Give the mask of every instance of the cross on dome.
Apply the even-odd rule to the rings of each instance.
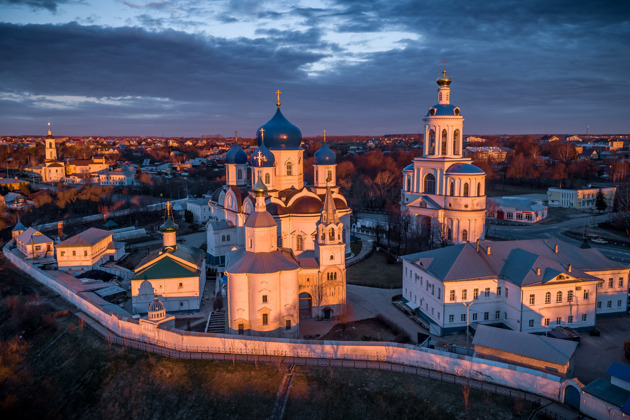
[[[264,131],[266,131],[262,128],[260,129],[261,137],[261,141],[264,141]]]
[[[324,138],[324,143],[326,140],[326,132],[327,132],[324,128],[323,132]]]
[[[267,157],[263,155],[260,149],[254,158],[254,159],[258,161],[258,166],[262,166],[262,162],[266,162],[267,161]],[[262,128],[261,131],[263,131]]]
[[[278,90],[275,92],[277,95],[277,104],[276,102],[277,107],[280,107],[281,104],[280,99],[280,95],[282,92]]]

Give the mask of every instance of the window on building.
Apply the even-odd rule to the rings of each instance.
[[[435,147],[436,135],[435,130],[431,129],[429,132],[428,153],[429,151],[428,155],[434,155],[435,153]]]
[[[612,301],[608,300],[610,301],[607,301],[607,308],[611,308],[612,306]]]
[[[454,132],[453,141],[453,153],[454,155],[458,155],[460,154],[459,147],[460,136],[460,132],[459,130],[455,130]]]
[[[511,212],[506,212],[506,219],[508,220],[512,220],[513,218],[513,213]]]
[[[225,242],[226,238],[225,235],[222,235],[222,242]]]
[[[473,313],[472,316],[473,321],[477,321],[477,315],[478,315],[477,313]]]
[[[449,293],[449,300],[451,301],[455,301],[455,290],[450,290]]]
[[[623,287],[624,285],[624,278],[622,277],[620,277],[618,283],[618,287]]]
[[[61,256],[64,257],[65,257],[65,251],[61,251]]]
[[[462,322],[466,322],[466,314],[464,313],[463,315],[462,313],[460,317],[461,321]]]
[[[268,325],[268,314],[262,314],[262,325]]]
[[[531,318],[528,322],[528,324],[530,328],[534,327],[534,320],[532,319]]]
[[[464,197],[468,197],[469,195],[469,185],[468,183],[464,183],[463,190],[463,195]]]
[[[545,318],[544,321],[544,326],[549,326],[550,322],[550,319],[549,318]]]
[[[266,173],[264,179],[265,186],[266,185],[270,185],[270,174],[268,173]]]
[[[475,288],[474,290],[473,288],[473,299],[477,299],[479,295],[479,289]]]
[[[442,130],[441,152],[442,155],[447,155],[447,132],[444,128],[444,130]]]
[[[449,323],[453,323],[454,321],[454,316],[452,313],[450,316],[449,314],[448,320],[449,318]]]
[[[179,289],[183,288],[183,283],[181,282],[179,282],[178,288],[181,288]]]
[[[496,311],[495,314],[495,319],[500,319],[500,311]]]
[[[507,299],[509,295],[509,291],[508,287],[505,287],[505,296]]]
[[[251,237],[249,240],[249,248],[253,248],[253,240]]]
[[[466,300],[467,298],[467,289],[463,289],[461,292],[461,298],[462,300]]]
[[[568,317],[567,323],[573,323],[573,316],[571,315],[569,316]]]
[[[535,296],[534,294],[530,294],[529,299],[529,303],[530,305],[534,305],[535,303]]]
[[[230,241],[230,235],[227,235],[227,239],[225,240]]]
[[[302,251],[303,249],[303,237],[300,235],[298,235],[296,241],[296,247],[297,251]]]
[[[550,292],[546,292],[545,297],[545,304],[549,304],[551,301],[551,294]]]
[[[502,293],[501,287],[497,287],[497,296],[501,296],[501,291]]]
[[[291,320],[286,320],[285,322],[285,326],[286,330],[290,330],[291,328]]]
[[[286,163],[286,172],[287,176],[292,176],[293,174],[292,166],[293,168],[292,161],[291,163],[290,161]]]
[[[561,324],[562,320],[562,317],[557,317],[556,322],[557,325]]]
[[[516,220],[522,220],[523,218],[523,214],[521,212],[517,212],[516,215]]]
[[[477,196],[481,196],[481,183],[478,183],[477,186]]]
[[[462,240],[463,242],[467,242],[468,240],[468,235],[467,230],[464,229],[462,232]]]
[[[526,216],[526,220],[531,221],[533,220],[533,217],[531,213],[527,213]]]
[[[560,291],[558,291],[556,295],[556,303],[562,303],[562,292]]]
[[[484,296],[487,297],[491,296],[490,295],[490,288],[485,288],[484,292]]]
[[[601,281],[597,283],[597,288],[600,289],[598,288],[603,288],[603,281]]]
[[[440,299],[441,299],[441,290],[439,287],[437,293],[437,298]]]
[[[72,251],[72,255],[75,256],[76,256],[76,251]]]
[[[618,300],[618,305],[616,306],[621,307],[622,305],[622,300]]]
[[[582,320],[583,322],[587,321],[587,314],[582,314]]]
[[[242,170],[240,169],[238,170],[238,174],[237,176],[240,181],[242,178]]]
[[[571,290],[570,289],[567,293],[567,302],[572,302],[573,300],[573,291]]]
[[[240,323],[239,325],[238,323],[238,333],[239,335],[243,335],[244,333],[244,324]]]
[[[489,312],[484,312],[484,321],[490,320],[489,319]]]
[[[333,171],[329,170],[327,172],[327,180],[331,180],[328,182],[332,181],[332,172]]]
[[[428,194],[435,194],[436,190],[436,183],[435,176],[430,173],[425,176],[424,181],[424,192]]]
[[[268,301],[268,296],[266,295],[262,295],[262,303],[267,303]]]
[[[597,303],[597,309],[601,309],[602,307],[602,302],[600,301],[598,302]]]
[[[431,315],[434,315],[434,309],[435,308],[431,307]]]
[[[589,298],[589,290],[587,289],[585,289],[583,293],[583,299],[588,300]]]
[[[613,278],[609,278],[608,285],[609,288],[612,288],[613,286]]]

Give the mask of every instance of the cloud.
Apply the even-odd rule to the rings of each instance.
[[[27,6],[33,9],[46,9],[52,12],[56,12],[58,8],[58,5],[72,2],[69,0],[0,0],[0,5],[3,4],[22,6]]]
[[[143,4],[138,4],[125,1],[122,3],[129,7],[136,9],[142,9],[147,8],[160,9],[165,7],[171,5],[171,2],[167,1],[156,1]]]

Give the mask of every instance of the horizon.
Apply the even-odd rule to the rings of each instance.
[[[611,0],[595,4],[586,1],[532,2],[505,1],[495,5],[479,1],[444,10],[445,5],[404,0],[358,4],[344,0],[299,1],[294,3],[259,1],[201,3],[191,0],[153,2],[48,0],[28,2],[2,2],[0,24],[0,126],[4,136],[15,136],[19,133],[45,131],[45,123],[76,136],[196,137],[206,132],[251,134],[273,116],[278,88],[284,116],[299,127],[307,138],[326,130],[333,135],[371,135],[376,132],[420,133],[427,110],[438,101],[436,80],[444,68],[452,81],[452,102],[462,109],[465,131],[495,135],[528,135],[532,133],[583,133],[589,125],[589,132],[630,133],[629,110],[630,83],[625,70],[630,67],[630,55],[622,54],[630,37],[629,15],[623,5]]]

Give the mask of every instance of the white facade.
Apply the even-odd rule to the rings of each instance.
[[[438,81],[438,104],[431,107],[425,119],[425,127],[423,155],[417,158],[403,170],[403,187],[401,197],[401,214],[411,217],[412,223],[425,229],[438,229],[440,238],[453,243],[460,243],[477,240],[484,237],[486,201],[485,188],[485,172],[471,164],[472,160],[463,156],[463,119],[459,108],[450,104],[450,79],[446,78],[445,73]]]
[[[24,254],[26,258],[36,258],[54,256],[54,245],[53,240],[44,235],[40,232],[31,227],[15,236],[17,249]]]
[[[78,269],[89,270],[95,266],[110,260],[116,261],[124,255],[124,243],[113,242],[113,234],[107,231],[95,228],[89,228],[89,229],[65,240],[56,245],[56,256],[59,269],[64,270]]]
[[[549,206],[556,207],[582,209],[596,209],[596,198],[600,188],[594,188],[571,189],[553,188],[548,188],[548,202]],[[601,187],[608,209],[612,209],[616,188],[617,187]]]
[[[465,329],[467,324],[501,324],[513,330],[531,333],[541,333],[558,326],[568,326],[574,328],[591,328],[595,326],[596,316],[602,314],[624,314],[628,288],[630,268],[607,259],[595,249],[583,249],[561,242],[552,243],[546,240],[495,242],[483,241],[478,245],[468,244],[419,253],[403,257],[403,299],[410,308],[417,311],[430,325],[431,333],[439,335]]]
[[[189,199],[186,203],[186,210],[190,211],[193,215],[194,223],[205,223],[209,220],[210,216],[210,210],[208,204],[209,200],[206,198],[202,198],[200,199]]]

